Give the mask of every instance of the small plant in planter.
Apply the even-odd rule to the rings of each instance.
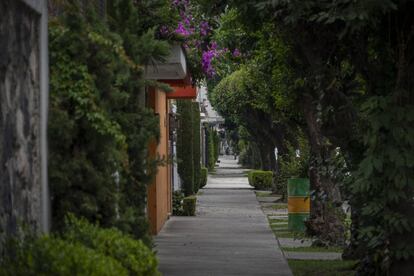
[[[189,196],[184,198],[183,201],[183,215],[186,216],[195,216],[196,208],[196,200],[197,200],[196,196],[192,195],[194,196]]]
[[[195,195],[187,196],[189,197],[184,197],[184,194],[179,191],[177,191],[173,193],[173,215],[178,216],[195,216],[196,208],[196,201],[197,199]]]
[[[202,167],[201,170],[200,189],[201,188],[203,188],[207,183],[208,173],[208,169],[206,167]]]
[[[249,184],[255,188],[257,190],[269,190],[272,188],[273,172],[271,171],[254,170],[249,172],[248,176]]]
[[[173,215],[178,216],[182,216],[183,214],[183,204],[184,194],[180,191],[175,191],[173,194]]]

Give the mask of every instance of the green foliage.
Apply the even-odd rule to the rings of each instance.
[[[94,8],[85,2],[74,0],[62,2],[63,13],[57,17],[52,17],[49,26],[50,74],[50,105],[49,138],[50,143],[49,182],[51,186],[53,215],[53,225],[55,229],[62,229],[64,217],[68,211],[105,226],[114,226],[137,237],[145,237],[147,233],[147,224],[144,212],[146,192],[146,187],[156,170],[157,161],[148,159],[147,145],[150,141],[159,137],[158,120],[152,111],[146,109],[142,94],[147,83],[142,76],[144,65],[154,59],[161,59],[169,53],[169,43],[155,39],[155,25],[174,24],[169,1],[164,0],[150,1],[114,0],[108,1],[107,20],[100,19],[94,12]],[[119,184],[115,185],[115,171],[119,177]]]
[[[208,168],[204,167],[203,168],[202,166],[201,171],[200,188],[202,188],[207,184],[208,174]]]
[[[214,131],[213,135],[214,151],[214,158],[216,161],[217,162],[219,157],[220,147],[220,139],[218,134],[217,131]]]
[[[177,191],[173,193],[173,215],[180,216],[194,216],[196,211],[196,200],[197,200],[196,196],[189,196],[185,197],[184,194],[179,191]]]
[[[112,258],[76,242],[73,243],[59,238],[46,236],[31,240],[27,240],[16,244],[8,248],[9,255],[0,262],[0,275],[10,276],[19,275],[55,275],[59,276],[78,275],[92,275],[96,276],[103,275],[129,275],[127,270],[119,262]]]
[[[207,127],[207,160],[208,170],[213,171],[215,167],[215,165],[218,159],[218,136],[215,130],[211,127]]]
[[[192,102],[192,110],[193,114],[192,119],[193,126],[192,124],[193,136],[193,160],[194,166],[193,164],[194,172],[194,181],[193,179],[194,185],[194,193],[197,193],[199,189],[201,186],[201,136],[200,129],[201,125],[200,116],[200,110],[199,103],[197,102]]]
[[[282,196],[282,200],[287,199],[287,183],[289,178],[308,178],[309,160],[309,146],[307,141],[302,134],[298,139],[299,143],[297,149],[290,145],[287,145],[287,154],[281,155],[279,157],[279,170],[275,177],[275,192]],[[299,150],[299,157],[296,151]],[[301,135],[300,131],[298,134]]]
[[[327,275],[346,276],[350,276],[355,275],[355,271],[356,261],[328,260],[323,261],[321,260],[289,260],[288,262],[291,269],[294,275],[303,276],[310,276]]]
[[[194,165],[194,133],[193,126],[194,128],[193,119],[194,114],[192,102],[188,100],[177,100],[177,112],[179,115],[179,127],[177,131],[177,148],[178,168],[178,172],[180,176],[182,185],[182,189],[185,195],[188,196],[194,194],[195,190]]]
[[[67,215],[66,230],[63,236],[65,240],[74,243],[80,243],[89,248],[101,254],[115,259],[127,269],[130,275],[158,275],[157,266],[157,261],[154,253],[149,248],[145,246],[141,240],[136,240],[124,234],[115,228],[109,229],[103,229],[95,225],[89,223],[83,219],[77,219],[72,215]]]
[[[183,199],[183,215],[186,216],[195,216],[196,210],[196,203],[197,199],[196,196],[188,196]]]
[[[200,187],[201,175],[201,171],[200,124],[200,111],[198,102],[193,102],[189,100],[177,100],[177,112],[179,115],[180,124],[178,129],[177,138],[177,158],[179,159],[178,168],[178,172],[182,181],[182,189],[185,195],[188,196],[198,192]]]
[[[173,206],[173,215],[178,216],[182,216],[183,214],[183,204],[184,194],[180,191],[174,191],[172,200]]]
[[[374,97],[364,105],[364,110],[368,117],[368,129],[364,140],[366,147],[365,156],[354,176],[351,186],[354,200],[366,203],[362,206],[359,234],[360,239],[366,242],[368,254],[364,261],[371,266],[366,268],[368,272],[376,267],[386,268],[390,266],[390,260],[408,260],[414,257],[414,241],[412,237],[412,232],[414,228],[414,220],[412,216],[414,203],[413,194],[414,168],[414,145],[413,140],[414,128],[412,123],[414,119],[414,105],[401,106],[390,97]],[[388,242],[393,239],[392,245]]]
[[[273,176],[273,172],[271,171],[254,170],[249,172],[248,176],[249,184],[252,186],[257,190],[268,190],[272,188]]]
[[[220,22],[217,32],[218,43],[224,47],[247,39],[255,44],[246,43],[245,64],[239,67],[224,61],[221,79],[215,81],[211,101],[224,117],[246,127],[252,136],[260,131],[249,128],[255,123],[246,123],[259,110],[266,110],[264,118],[271,117],[271,123],[280,123],[288,130],[281,139],[295,145],[290,133],[295,133],[297,127],[304,129],[310,141],[310,177],[317,194],[313,203],[322,207],[317,215],[328,236],[337,229],[331,212],[345,196],[352,204],[352,225],[353,239],[350,247],[359,258],[364,259],[359,264],[361,275],[388,275],[409,274],[413,269],[413,226],[410,214],[414,213],[412,199],[414,194],[411,158],[413,146],[407,139],[412,137],[413,71],[411,50],[414,46],[412,38],[413,6],[410,1],[379,0],[375,1],[320,1],[316,0],[294,1],[243,1],[239,0],[219,1],[209,1],[197,0],[210,15],[218,17]],[[283,171],[294,174],[298,167],[287,155],[288,149],[280,159],[281,179],[285,183]],[[259,149],[263,149],[266,144],[254,139]],[[262,99],[274,98],[268,101],[272,105],[263,105]],[[245,72],[245,66],[258,69]],[[338,187],[345,191],[341,198]],[[270,130],[270,123],[262,126]],[[257,90],[256,96],[250,97]]]
[[[258,146],[253,140],[253,139],[249,133],[245,128],[240,126],[238,130],[240,137],[239,143],[238,147],[240,151],[239,159],[239,163],[245,167],[248,168],[255,169],[259,169],[262,167],[261,163],[260,152],[258,148]]]
[[[86,51],[91,43],[86,32],[81,30],[81,23],[86,24],[84,19],[77,15],[78,25],[71,22],[66,23],[52,22],[50,28],[51,75],[50,86],[50,119],[49,123],[50,157],[50,180],[53,199],[52,204],[54,211],[54,226],[62,227],[62,218],[68,211],[83,215],[93,220],[98,219],[107,224],[113,223],[114,213],[113,205],[107,205],[108,202],[115,202],[115,187],[111,175],[120,167],[117,166],[125,155],[125,136],[121,133],[119,124],[111,117],[100,98],[100,92],[95,83],[94,79],[85,62],[88,58],[96,62],[103,62],[100,55],[89,56]],[[77,59],[71,58],[75,51]],[[108,58],[115,58],[111,52]],[[100,197],[95,196],[100,193]]]

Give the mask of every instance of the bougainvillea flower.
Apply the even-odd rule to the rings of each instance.
[[[233,56],[235,57],[239,57],[241,55],[240,51],[236,48],[233,52]]]
[[[203,36],[207,36],[210,30],[210,27],[208,22],[206,21],[202,21],[200,24],[200,34]]]

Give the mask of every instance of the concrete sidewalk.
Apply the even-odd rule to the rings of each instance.
[[[209,183],[198,197],[197,217],[172,217],[155,240],[157,254],[159,259],[159,268],[163,275],[292,275],[287,263],[268,224],[265,216],[261,210],[254,193],[249,185],[242,169],[238,168],[236,161],[229,158],[223,158],[215,175],[209,177]]]

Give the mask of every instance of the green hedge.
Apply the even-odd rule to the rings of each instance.
[[[201,151],[200,122],[200,114],[199,103],[197,102],[192,102],[192,109],[193,115],[192,119],[193,125],[192,127],[193,131],[193,162],[194,178],[193,183],[194,181],[194,193],[197,193],[200,187],[201,175]]]
[[[120,262],[102,253],[89,248],[79,243],[74,243],[53,237],[46,236],[29,241],[26,241],[8,248],[9,255],[0,262],[0,275],[8,276],[23,275],[47,275],[66,276],[73,275],[96,276],[129,275],[128,270],[123,267]]]
[[[70,212],[109,227],[115,226],[139,239],[147,237],[147,220],[145,213],[147,186],[153,177],[159,162],[149,159],[147,146],[150,142],[159,138],[159,120],[152,110],[145,108],[145,90],[146,84],[134,65],[137,61],[140,65],[143,59],[158,59],[169,55],[169,45],[167,41],[157,39],[154,26],[174,24],[171,18],[176,15],[176,10],[170,9],[169,1],[161,1],[156,5],[142,7],[133,0],[107,1],[107,20],[97,15],[92,1],[57,1],[62,12],[50,19],[49,28],[50,74],[50,115],[48,124],[49,156],[53,162],[49,162],[49,180],[50,186],[53,230],[63,231],[65,215]],[[119,189],[115,186],[113,174],[117,171],[120,177]],[[86,12],[79,12],[80,3]]]
[[[177,112],[180,117],[180,124],[177,133],[177,157],[179,161],[178,164],[178,172],[182,181],[182,189],[185,195],[188,196],[196,193],[200,187],[201,164],[200,133],[200,116],[199,103],[185,99],[183,100],[177,100]]]
[[[193,126],[192,119],[193,117],[192,102],[188,100],[177,100],[177,112],[179,115],[180,121],[179,127],[177,131],[177,148],[178,168],[178,172],[182,182],[182,190],[186,196],[194,194],[194,165],[193,156],[194,152],[193,147]]]
[[[214,154],[215,162],[217,162],[219,157],[220,145],[220,139],[218,134],[217,131],[212,132],[214,133],[213,137],[214,147]]]
[[[77,219],[73,216],[69,215],[67,218],[67,230],[63,236],[65,239],[74,243],[79,242],[101,254],[111,257],[121,263],[128,271],[130,275],[159,275],[157,268],[157,260],[154,254],[149,248],[145,246],[141,240],[136,240],[124,234],[115,228],[109,229],[103,229],[95,225],[89,223],[83,219]]]
[[[207,146],[207,164],[208,168],[210,171],[214,170],[216,162],[217,162],[218,158],[218,147],[217,143],[218,141],[218,137],[216,132],[212,127],[208,127],[207,130],[207,142],[206,140]]]
[[[172,198],[173,208],[173,215],[176,216],[182,216],[183,214],[183,210],[182,206],[184,197],[184,194],[180,191],[174,191]]]
[[[202,188],[207,184],[208,172],[208,168],[204,167],[203,168],[202,166],[201,171],[200,188]]]
[[[196,196],[188,196],[190,197],[185,197],[183,200],[183,215],[186,216],[194,216],[196,211],[196,200],[197,200]]]
[[[248,173],[248,176],[249,184],[258,190],[270,190],[272,187],[273,177],[273,173],[274,172],[270,171],[253,170]]]

